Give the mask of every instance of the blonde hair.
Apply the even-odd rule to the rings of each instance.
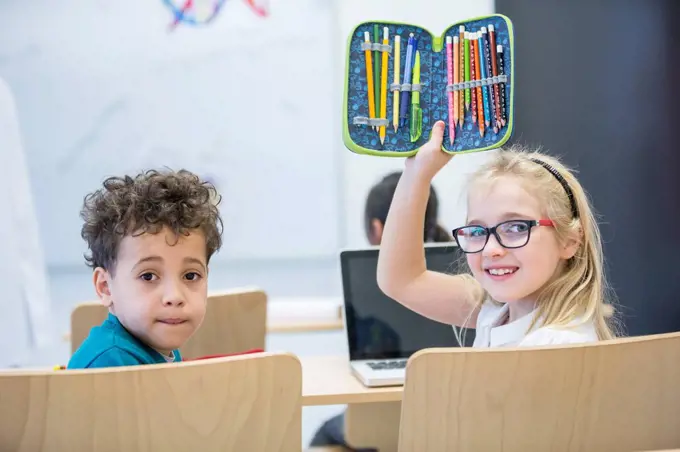
[[[587,195],[571,170],[555,158],[534,150],[515,146],[497,151],[494,157],[471,175],[469,185],[482,181],[494,181],[500,178],[513,177],[518,178],[528,191],[536,196],[549,219],[553,221],[558,240],[562,242],[571,237],[578,237],[580,241],[576,254],[566,262],[562,270],[540,290],[537,302],[537,312],[529,329],[533,328],[537,319],[543,319],[543,326],[564,327],[579,319],[594,323],[599,339],[606,340],[617,336],[617,323],[613,313],[614,298],[613,293],[605,278],[604,260],[599,226]],[[574,217],[570,198],[557,176],[561,176],[571,190],[578,216]],[[559,174],[554,174],[549,169],[532,159],[545,163]],[[485,294],[480,300],[480,304],[489,295]]]

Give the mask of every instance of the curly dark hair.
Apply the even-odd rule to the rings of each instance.
[[[86,196],[80,216],[85,221],[81,231],[82,238],[87,242],[91,255],[85,254],[86,263],[92,268],[101,267],[109,271],[113,270],[116,262],[120,243],[125,236],[159,232],[166,226],[178,236],[188,234],[190,230],[198,229],[205,235],[207,262],[221,246],[222,221],[217,207],[221,198],[213,184],[201,180],[197,175],[185,170],[174,171],[170,170],[165,171],[149,170],[135,176],[111,177],[105,180],[102,188]]]

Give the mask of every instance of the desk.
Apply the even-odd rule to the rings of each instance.
[[[302,365],[303,382],[302,393],[302,406],[329,405],[348,405],[345,420],[345,432],[347,441],[355,448],[369,448],[374,447],[381,451],[397,450],[403,386],[371,388],[364,386],[351,372],[347,356],[320,356],[316,357],[299,357]]]
[[[326,331],[342,331],[344,326],[343,321],[341,320],[333,320],[329,319],[324,321],[292,320],[280,321],[268,321],[267,326],[267,333],[300,333]]]
[[[302,390],[303,406],[370,403],[387,402],[400,402],[403,394],[403,386],[399,386],[375,388],[369,388],[363,385],[351,372],[347,356],[322,356],[320,357],[299,357],[302,364],[303,386]]]

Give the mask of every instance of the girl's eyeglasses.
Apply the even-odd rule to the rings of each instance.
[[[485,247],[492,233],[500,245],[505,248],[512,249],[520,248],[524,246],[528,243],[533,227],[539,226],[554,227],[553,221],[545,219],[543,220],[509,220],[489,228],[479,225],[469,225],[457,228],[451,232],[461,250],[465,253],[477,253],[482,251]]]

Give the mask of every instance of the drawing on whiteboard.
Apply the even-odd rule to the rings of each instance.
[[[171,10],[173,16],[173,20],[169,27],[170,31],[174,30],[179,24],[191,25],[195,26],[202,25],[209,25],[219,15],[226,0],[163,0],[164,5]],[[255,14],[261,17],[266,17],[269,13],[268,0],[244,0],[245,2]]]

